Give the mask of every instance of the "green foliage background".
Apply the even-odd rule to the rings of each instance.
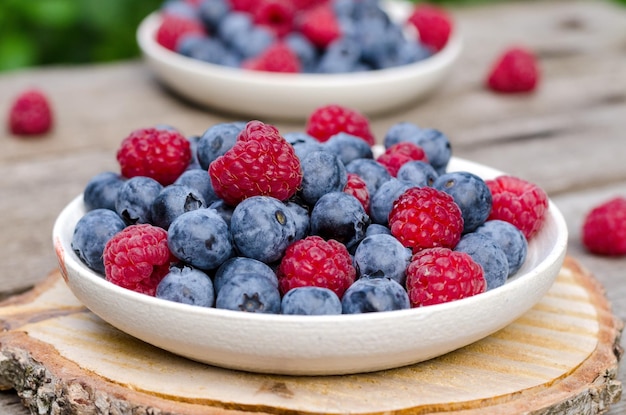
[[[0,0],[0,72],[26,67],[54,64],[73,64],[93,62],[103,62],[135,57],[140,54],[135,39],[135,31],[140,21],[151,12],[159,8],[164,0]],[[508,0],[432,0],[445,6],[456,5],[465,5]],[[625,5],[626,0],[613,0]]]

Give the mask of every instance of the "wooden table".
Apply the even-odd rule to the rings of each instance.
[[[395,122],[407,120],[444,131],[451,139],[455,155],[492,166],[535,182],[544,188],[566,217],[570,232],[568,253],[593,272],[603,286],[617,316],[626,320],[626,258],[603,258],[586,253],[580,242],[580,228],[584,215],[590,208],[612,196],[626,194],[626,9],[608,1],[563,1],[521,2],[452,9],[465,36],[465,49],[450,81],[431,98],[410,108],[370,120],[378,138]],[[41,139],[22,140],[0,130],[0,215],[3,225],[0,234],[0,289],[3,298],[25,290],[45,277],[56,265],[50,234],[54,219],[65,204],[81,191],[90,177],[104,170],[117,169],[114,153],[121,139],[135,128],[164,124],[176,126],[187,135],[198,134],[214,123],[240,119],[228,115],[212,113],[184,102],[159,86],[148,69],[139,60],[105,65],[47,68],[6,73],[0,76],[0,114],[6,114],[12,97],[27,86],[37,86],[48,92],[54,106],[56,121],[54,132]],[[513,44],[525,44],[539,55],[543,77],[539,91],[529,96],[502,96],[484,90],[483,83],[489,64],[502,49]],[[14,391],[0,392],[0,413],[10,415],[27,414]],[[275,122],[280,129],[300,130],[303,124]],[[626,411],[626,403],[618,402],[608,414],[620,414]],[[622,372],[618,378],[625,383],[626,374]]]

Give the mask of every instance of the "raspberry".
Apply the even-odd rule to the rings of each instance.
[[[540,74],[536,59],[532,52],[522,47],[514,47],[505,51],[494,63],[487,77],[486,83],[489,88],[494,91],[504,93],[511,93],[530,92],[534,90],[539,82]]]
[[[500,219],[508,222],[514,225],[523,232],[525,237],[529,240],[540,229],[544,222],[546,213],[549,206],[547,194],[541,188],[534,184],[519,178],[512,176],[505,175],[489,180],[485,180],[492,194],[492,210],[487,220]]]
[[[485,292],[486,284],[482,268],[466,253],[440,247],[423,250],[415,254],[407,268],[407,278],[406,285],[412,307],[420,307],[453,301],[468,297]]]
[[[310,114],[305,127],[307,133],[321,142],[325,142],[332,136],[338,133],[343,132],[362,138],[371,146],[375,144],[375,140],[370,128],[370,124],[368,118],[356,110],[339,105],[333,104],[317,108]]]
[[[409,141],[398,143],[390,147],[381,155],[376,160],[385,167],[393,177],[397,177],[398,170],[407,162],[412,161],[420,161],[428,163],[428,159],[423,148]]]
[[[330,4],[326,3],[301,12],[299,18],[299,27],[302,34],[312,43],[317,47],[324,50],[329,44],[341,36],[341,29],[336,16]]]
[[[347,173],[347,182],[344,188],[344,192],[355,197],[361,204],[368,215],[370,210],[370,195],[365,181],[361,177],[354,173]]]
[[[257,121],[250,121],[240,133],[234,146],[210,164],[209,173],[216,194],[228,204],[235,205],[246,198],[259,195],[270,196],[283,201],[295,194],[302,181],[302,171],[299,159],[296,155],[292,146],[282,137],[274,126]]]
[[[426,248],[439,247],[454,248],[461,238],[463,227],[462,212],[452,197],[444,192],[430,187],[411,187],[396,199],[389,215],[389,225],[391,232],[405,247],[412,248],[414,253]]]
[[[170,264],[174,259],[169,250],[167,242],[167,230],[148,224],[138,224],[129,226],[111,237],[104,248],[103,257],[105,269],[105,276],[108,281],[125,288],[141,293],[154,296],[157,286],[169,271]]]
[[[199,35],[206,36],[207,34],[201,22],[197,20],[172,14],[165,13],[156,34],[156,40],[161,46],[176,52],[178,43],[184,36],[191,35]]]
[[[620,197],[616,197],[605,202],[593,208],[586,216],[583,223],[582,232],[582,241],[584,246],[591,252],[597,254],[611,256],[617,256],[626,254],[626,198]]]
[[[416,6],[408,20],[418,31],[420,37],[420,41],[434,51],[440,51],[447,44],[453,25],[452,21],[448,15],[443,9],[436,6],[424,4]]]
[[[242,62],[242,68],[252,70],[283,73],[297,73],[301,71],[301,67],[299,59],[295,52],[285,44],[280,42],[270,46],[259,55],[248,59]]]
[[[34,135],[38,135],[46,133],[51,129],[53,119],[52,112],[47,97],[43,92],[36,89],[30,89],[24,91],[16,98],[11,107],[9,113],[9,129],[12,134],[21,136]]]
[[[254,22],[259,25],[265,26],[271,29],[277,36],[281,37],[291,32],[293,28],[294,18],[296,10],[292,1],[290,0],[260,0],[254,10]]]
[[[304,286],[313,286],[331,289],[341,299],[345,291],[354,281],[356,277],[356,271],[352,263],[352,259],[347,249],[343,244],[331,239],[327,241],[319,236],[310,236],[296,242],[288,247],[277,271],[281,293],[285,294],[292,288]]]
[[[138,176],[143,176],[152,178],[164,186],[173,183],[188,167],[192,157],[190,143],[185,137],[178,132],[173,130],[150,128],[134,130],[122,142],[117,152],[117,157],[121,170],[122,175],[127,178]]]

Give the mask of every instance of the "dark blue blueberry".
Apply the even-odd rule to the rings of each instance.
[[[255,57],[261,54],[270,46],[277,42],[275,33],[265,26],[258,25],[254,25],[247,31],[243,31],[237,32],[235,36],[231,39],[232,46],[238,54],[240,54],[244,60],[250,58]]]
[[[492,208],[492,195],[487,185],[483,179],[473,173],[465,172],[451,172],[439,176],[431,186],[452,196],[455,202],[460,208],[464,222],[463,232],[468,233],[473,231],[487,220]]]
[[[205,35],[189,35],[182,38],[177,45],[177,52],[185,56],[201,61],[219,65],[225,64],[228,56],[233,54],[219,39],[203,36]]]
[[[506,282],[508,275],[509,267],[507,258],[503,250],[490,238],[484,235],[473,233],[469,233],[462,236],[454,251],[465,252],[471,256],[475,262],[482,266],[487,285],[487,291],[501,286]]]
[[[220,199],[215,193],[210,177],[207,171],[203,169],[191,169],[184,172],[177,178],[174,184],[180,185],[184,185],[196,190],[203,198],[207,206],[209,206],[214,202]]]
[[[207,0],[200,2],[197,13],[205,26],[211,33],[215,32],[219,24],[231,11],[231,6],[229,0]]]
[[[239,203],[235,208],[232,215],[230,226],[233,241],[239,253],[244,256],[256,259],[262,262],[269,263],[279,260],[288,246],[295,241],[296,233],[296,224],[291,212],[280,200],[267,196],[252,196]]]
[[[331,192],[322,196],[314,206],[311,213],[311,234],[318,235],[327,240],[333,239],[344,244],[349,250],[357,246],[360,241],[365,237],[365,232],[371,221],[360,202],[353,196],[343,192]]]
[[[439,176],[431,164],[421,161],[414,160],[404,163],[397,172],[396,178],[403,181],[409,182],[418,187],[431,187],[435,181]]]
[[[232,257],[226,261],[216,270],[213,282],[216,294],[218,293],[225,282],[237,275],[250,274],[254,274],[257,276],[265,276],[278,288],[278,279],[272,268],[263,262],[251,258],[243,257]]]
[[[522,266],[527,256],[528,246],[527,240],[522,231],[512,224],[508,222],[500,220],[489,220],[476,229],[474,233],[481,234],[491,238],[502,248],[507,257],[509,267],[508,276],[514,275]]]
[[[197,156],[197,144],[199,140],[200,137],[196,135],[192,136],[187,137],[188,140],[190,144],[191,156],[192,154],[191,160],[186,170],[200,170],[202,169],[199,163]]]
[[[346,73],[353,72],[361,56],[361,46],[357,40],[349,37],[342,37],[329,44],[320,57],[316,72],[329,74],[336,73]]]
[[[302,72],[313,72],[317,64],[318,54],[316,47],[305,36],[298,32],[291,32],[284,37],[284,41],[295,53],[297,55],[302,66]]]
[[[86,210],[91,210],[101,208],[107,209],[115,211],[115,205],[118,192],[124,181],[120,174],[113,172],[103,172],[92,177],[87,184],[84,190],[83,199]]]
[[[210,307],[214,306],[215,296],[212,280],[205,272],[187,265],[180,264],[171,267],[169,273],[161,280],[156,289],[155,297],[162,299],[196,306],[206,307]]]
[[[229,228],[230,226],[231,220],[234,209],[234,207],[227,204],[223,200],[219,199],[211,204],[209,208],[216,211],[222,218],[226,223]]]
[[[357,32],[356,36],[362,48],[362,59],[376,69],[381,69],[390,66],[388,56],[393,54],[400,43],[403,39],[403,34],[399,26],[390,24],[386,16],[378,15],[364,18],[357,22],[356,26]]]
[[[392,177],[388,170],[374,159],[363,158],[361,159],[355,159],[345,166],[348,173],[354,173],[360,176],[366,183],[370,195],[375,194],[379,187],[384,183],[392,178]]]
[[[300,204],[293,201],[289,201],[285,203],[286,207],[290,210],[294,219],[296,230],[295,240],[303,239],[309,234],[310,226],[310,217],[309,210],[305,207]]]
[[[240,33],[249,31],[252,27],[254,23],[250,14],[243,12],[236,11],[229,13],[219,22],[216,33],[221,40],[232,47],[231,41]]]
[[[391,235],[391,231],[390,230],[387,226],[374,223],[371,223],[368,227],[366,231],[366,237],[374,235],[384,234],[385,235]]]
[[[73,235],[71,245],[74,252],[89,268],[101,274],[105,273],[103,261],[103,252],[106,244],[112,236],[124,229],[126,225],[124,221],[112,210],[99,208],[87,212],[76,224]]]
[[[410,304],[408,294],[401,284],[390,278],[382,277],[384,278],[362,278],[357,280],[347,289],[342,298],[342,314],[352,314],[389,311],[406,309],[410,309]]]
[[[315,151],[321,151],[325,150],[325,146],[320,142],[311,136],[303,132],[292,132],[284,134],[284,138],[292,145],[297,156],[301,160],[309,153]]]
[[[314,151],[305,155],[301,160],[301,165],[303,177],[299,193],[302,199],[308,204],[312,206],[326,193],[343,190],[347,182],[347,174],[345,166],[335,154],[327,151]]]
[[[384,147],[388,148],[400,142],[405,141],[411,142],[423,148],[430,163],[439,175],[445,173],[448,164],[451,157],[451,146],[448,137],[439,130],[428,128],[421,128],[414,124],[409,122],[400,122],[392,126],[387,132],[384,138]]]
[[[404,286],[406,278],[406,271],[412,256],[412,251],[408,248],[404,247],[395,237],[385,234],[379,234],[377,235],[367,236],[358,246],[354,254],[353,261],[358,274],[361,277],[378,278],[387,277],[392,279]]]
[[[152,204],[163,188],[162,184],[151,178],[143,176],[135,176],[125,181],[118,191],[115,208],[116,212],[124,219],[127,224],[143,224],[152,222],[151,211]]]
[[[432,56],[432,51],[424,45],[421,42],[409,39],[405,39],[396,49],[394,56],[388,56],[388,58],[395,63],[395,66],[405,65],[415,63],[426,59]]]
[[[340,132],[330,137],[324,144],[325,149],[337,155],[344,165],[348,165],[352,161],[356,159],[365,158],[373,159],[372,149],[366,141],[361,138],[344,132]]]
[[[198,160],[202,169],[207,170],[211,162],[213,161],[233,147],[241,130],[245,127],[245,123],[241,122],[229,122],[216,124],[208,128],[202,135],[198,141],[197,146],[197,154]]]
[[[280,306],[281,300],[278,288],[268,279],[263,276],[255,274],[242,274],[233,277],[223,284],[217,295],[216,302],[216,308],[247,312],[259,313],[276,314],[280,313]]]
[[[203,208],[190,211],[178,216],[171,224],[168,231],[168,246],[173,255],[182,261],[202,270],[211,270],[216,268],[233,255],[233,246],[227,224],[214,209]]]
[[[391,178],[380,186],[380,188],[370,197],[370,215],[373,223],[375,223],[386,226],[388,225],[388,218],[393,206],[394,201],[409,188],[414,187],[412,183],[400,180],[396,178]]]
[[[342,307],[341,302],[335,292],[327,288],[310,286],[303,286],[294,288],[288,291],[283,297],[281,303],[281,313],[288,315],[337,315],[342,313]]]
[[[152,224],[167,230],[174,219],[186,212],[202,208],[206,208],[206,204],[201,194],[197,190],[185,185],[173,184],[163,188],[152,204],[151,209]]]

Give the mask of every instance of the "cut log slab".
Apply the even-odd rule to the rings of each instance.
[[[275,376],[234,371],[201,364],[171,354],[128,336],[96,317],[73,296],[58,272],[54,272],[32,290],[0,303],[0,386],[17,390],[25,406],[34,414],[79,414],[154,415],[338,413],[371,414],[378,413],[417,414],[441,413],[462,415],[509,414],[602,414],[621,398],[622,386],[617,377],[622,351],[618,345],[624,323],[614,316],[599,282],[573,258],[568,257],[553,287],[535,307],[509,326],[478,342],[433,360],[398,369],[348,376],[306,377]]]

